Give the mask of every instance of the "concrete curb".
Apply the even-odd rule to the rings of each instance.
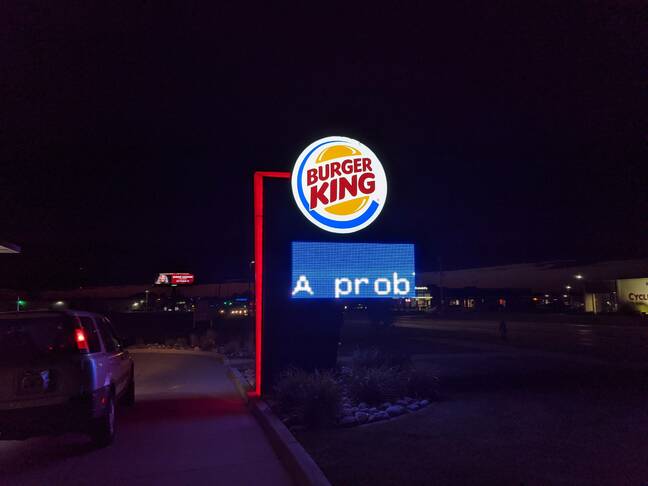
[[[249,405],[249,401],[248,392],[250,388],[247,384],[247,382],[236,368],[230,367],[226,361],[227,369],[227,374],[230,379],[234,384],[239,394],[245,403]]]
[[[262,400],[254,400],[249,402],[250,408],[264,430],[278,456],[284,464],[295,481],[300,486],[327,486],[331,484],[319,467],[290,431],[272,411],[270,407]]]
[[[297,485],[302,486],[330,486],[330,482],[312,458],[283,423],[272,411],[268,404],[261,400],[256,399],[250,400],[247,394],[249,387],[246,381],[236,369],[228,365],[228,375],[233,382],[239,393],[261,426],[275,452]]]
[[[222,364],[226,364],[226,357],[215,352],[207,351],[199,351],[188,349],[175,349],[153,348],[127,348],[127,351],[132,354],[179,354],[201,356],[206,357],[210,357],[217,360]]]

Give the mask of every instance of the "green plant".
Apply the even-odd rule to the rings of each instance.
[[[408,355],[393,353],[388,353],[376,348],[366,348],[364,349],[358,349],[353,352],[351,359],[351,364],[353,368],[370,368],[393,367],[401,369],[410,366],[410,359]]]
[[[215,331],[208,329],[205,333],[200,336],[199,341],[199,345],[202,350],[212,350],[216,345],[216,340],[217,336]]]
[[[363,367],[355,367],[346,377],[348,391],[351,398],[358,402],[364,402],[370,404],[378,404],[387,401],[397,399],[405,395],[406,389],[406,380],[407,372],[396,367],[380,366],[375,368]]]
[[[430,373],[416,370],[412,370],[407,379],[407,394],[411,397],[432,399],[436,398],[438,391],[438,386],[439,382],[437,377]]]
[[[280,412],[285,413],[292,413],[299,405],[305,392],[304,391],[305,383],[307,379],[307,375],[305,371],[294,368],[291,368],[284,371],[275,385],[273,391]]]
[[[340,407],[341,396],[340,387],[332,374],[328,372],[320,372],[308,373],[302,370],[292,368],[287,370],[283,373],[274,388],[274,394],[279,410],[283,413],[295,416],[300,423],[310,427],[319,427],[334,423]]]
[[[230,340],[225,344],[224,349],[225,354],[229,355],[234,354],[240,351],[241,347],[239,342],[235,340]]]

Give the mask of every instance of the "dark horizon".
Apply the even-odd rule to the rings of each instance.
[[[646,125],[646,32],[641,21],[641,3],[604,3],[525,5],[515,12],[503,5],[427,6],[409,10],[374,3],[370,10],[345,8],[344,17],[362,19],[363,28],[340,24],[338,11],[313,13],[306,7],[267,10],[251,18],[233,6],[157,8],[147,3],[115,9],[79,4],[63,10],[17,5],[3,7],[5,77],[0,80],[4,114],[0,147],[0,238],[22,246],[22,255],[0,255],[0,287],[38,289],[152,281],[159,271],[195,272],[198,282],[245,277],[252,254],[252,175],[255,170],[290,170],[298,154],[311,142],[326,135],[354,137],[372,148],[384,164],[390,186],[386,210],[374,223],[374,238],[417,243],[418,268],[434,271],[441,255],[445,269],[552,260],[587,261],[646,257],[648,240],[645,164]]]

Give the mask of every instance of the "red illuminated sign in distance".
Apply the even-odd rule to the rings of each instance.
[[[158,285],[182,285],[193,284],[195,279],[194,275],[189,273],[160,273],[157,278],[155,284]]]

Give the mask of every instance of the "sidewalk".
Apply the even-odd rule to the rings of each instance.
[[[21,442],[0,442],[0,483],[4,485],[20,484],[165,485],[259,485],[282,486],[293,484],[256,420],[251,414],[227,376],[225,367],[209,354],[167,352],[161,349],[158,353],[133,351],[136,368],[136,406],[132,409],[122,409],[117,416],[117,436],[114,445],[101,450],[91,450],[84,436],[67,435],[56,438],[39,438]]]

